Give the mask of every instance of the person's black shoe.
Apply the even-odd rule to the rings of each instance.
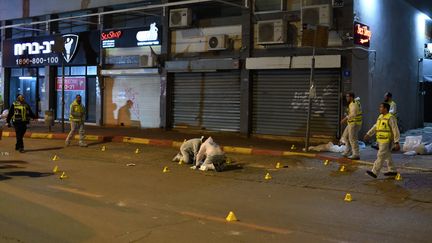
[[[377,178],[377,175],[371,171],[367,170],[369,171],[366,171],[367,175],[368,175],[374,178]]]
[[[395,176],[399,173],[395,172],[387,172],[383,174],[385,175],[383,176],[391,177]]]
[[[379,150],[379,147],[377,143],[376,143],[372,145],[371,144],[371,148],[373,148],[377,150]]]

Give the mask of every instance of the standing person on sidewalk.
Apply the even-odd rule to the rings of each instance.
[[[29,105],[26,103],[23,95],[19,94],[15,102],[11,106],[7,117],[7,121],[8,127],[11,127],[11,119],[15,129],[16,135],[16,141],[15,150],[20,151],[18,152],[24,153],[24,145],[23,138],[25,134],[27,129],[27,125],[31,118],[36,119],[35,115],[32,111]]]
[[[367,140],[375,134],[379,147],[376,160],[371,171],[368,170],[367,173],[370,177],[376,178],[382,168],[385,161],[387,162],[388,172],[384,173],[385,176],[396,176],[397,173],[394,167],[393,162],[391,155],[391,151],[394,143],[395,143],[395,150],[400,150],[399,140],[400,138],[400,134],[395,116],[389,113],[390,108],[389,104],[384,102],[380,106],[379,110],[381,115],[377,118],[377,123],[369,130],[364,139]]]
[[[78,129],[79,131],[79,146],[83,147],[87,147],[87,145],[84,141],[84,131],[85,109],[81,101],[81,95],[77,95],[75,100],[74,100],[70,106],[70,115],[69,117],[71,125],[71,130],[65,142],[65,146],[69,146],[71,142],[71,140],[75,134]]]
[[[346,148],[342,155],[351,159],[356,160],[360,159],[358,139],[358,134],[361,128],[362,122],[362,110],[360,102],[360,98],[355,98],[355,94],[352,92],[346,93],[346,100],[349,105],[347,111],[347,116],[341,120],[341,124],[348,123],[343,134],[342,140],[345,141]]]
[[[392,99],[392,93],[388,92],[386,94],[385,92],[384,98],[384,102],[390,105],[389,113],[396,117],[397,119],[397,106],[396,102]]]

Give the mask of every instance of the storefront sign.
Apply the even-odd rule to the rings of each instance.
[[[48,65],[55,66],[61,65],[62,63],[69,64],[84,65],[95,64],[98,50],[94,50],[91,46],[91,39],[92,32],[84,32],[79,35],[75,34],[70,34],[50,36],[35,37],[31,37],[19,39],[5,40],[3,42],[3,54],[2,59],[4,67],[42,66]],[[96,40],[96,47],[98,43]]]
[[[137,28],[134,29],[116,30],[102,32],[100,37],[101,43],[102,48],[120,48],[135,47],[156,45],[160,45],[160,33],[159,29],[156,24],[157,23],[152,23],[147,29]]]
[[[79,76],[81,77],[66,77],[64,78],[65,82],[65,86],[64,87],[65,91],[85,91],[86,87],[86,79],[87,78]],[[57,77],[56,87],[57,91],[62,91],[62,77]]]
[[[372,33],[369,26],[358,22],[354,22],[354,44],[360,45],[366,47],[370,47],[370,42],[372,34]]]

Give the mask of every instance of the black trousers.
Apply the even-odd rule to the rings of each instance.
[[[27,128],[27,123],[25,122],[15,122],[14,125],[15,130],[16,134],[16,144],[15,149],[17,150],[24,149],[24,145],[23,138],[26,132]]]

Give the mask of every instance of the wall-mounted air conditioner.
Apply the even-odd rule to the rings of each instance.
[[[287,23],[283,20],[281,19],[279,20],[259,21],[257,24],[257,44],[263,45],[264,44],[282,44],[286,43],[287,31]]]
[[[139,58],[139,67],[155,67],[157,63],[156,62],[156,56],[152,55],[148,54],[150,55],[140,55]]]
[[[228,48],[228,37],[225,35],[212,35],[214,36],[209,36],[207,40],[207,49],[210,50],[224,50]]]
[[[182,8],[180,9],[174,9],[170,10],[170,16],[169,23],[169,27],[175,28],[188,27],[191,25],[192,20],[192,16],[191,9],[187,8]]]
[[[303,6],[301,10],[302,21],[303,25],[312,25],[314,26],[319,25],[331,27],[332,23],[332,14],[333,8],[328,4],[324,4],[322,5]]]

